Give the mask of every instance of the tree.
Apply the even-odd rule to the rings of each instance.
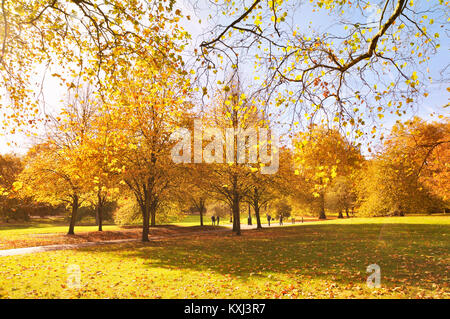
[[[354,211],[354,207],[356,203],[357,196],[356,191],[356,187],[355,182],[351,176],[338,176],[333,182],[330,188],[325,195],[326,205],[331,209],[338,212],[338,218],[343,218],[343,211],[345,211],[347,219],[349,216],[349,210]]]
[[[229,205],[233,215],[233,232],[240,236],[240,206],[250,192],[254,192],[250,178],[251,173],[265,169],[261,159],[269,143],[268,138],[259,132],[259,138],[265,137],[264,148],[261,147],[261,141],[257,142],[257,127],[267,126],[261,112],[257,106],[260,101],[255,97],[247,97],[243,91],[242,83],[240,82],[238,72],[230,79],[231,87],[223,92],[218,92],[213,106],[208,112],[207,123],[216,128],[208,134],[212,141],[207,147],[210,153],[206,160],[213,164],[210,187],[216,197]],[[223,141],[226,141],[226,162],[223,163]],[[275,146],[271,151],[274,152]]]
[[[108,144],[108,151],[111,156],[108,164],[111,170],[120,174],[121,183],[131,190],[141,210],[143,225],[142,240],[148,242],[149,226],[156,226],[156,212],[162,209],[170,194],[170,189],[177,185],[180,168],[173,163],[171,156],[171,149],[175,143],[171,138],[171,134],[178,128],[184,126],[186,115],[191,106],[187,101],[190,90],[190,83],[185,71],[166,64],[161,59],[160,64],[151,65],[136,59],[133,66],[128,69],[122,69],[111,81],[111,94],[104,111],[106,115],[102,118],[105,122],[99,126],[103,128],[102,134],[107,134]]]
[[[19,176],[17,182],[21,185],[26,185],[21,190],[23,196],[31,196],[38,202],[48,203],[54,205],[65,203],[71,207],[70,222],[68,235],[73,235],[79,207],[83,204],[85,191],[85,186],[79,166],[79,158],[69,148],[61,149],[51,142],[43,144],[39,144],[31,149],[28,153],[25,159],[26,166]]]
[[[182,181],[177,186],[179,201],[185,204],[186,208],[192,208],[199,213],[200,222],[200,226],[204,226],[204,218],[209,200],[208,200],[211,195],[211,190],[209,189],[211,174],[210,166],[204,163],[197,163],[195,164],[187,164],[182,171],[180,171]]]
[[[252,172],[249,178],[250,180],[250,187],[248,192],[246,195],[246,200],[253,209],[255,214],[257,225],[257,229],[262,229],[260,213],[262,208],[274,199],[273,184],[270,183],[274,180],[273,176],[269,175],[263,175],[259,172]]]
[[[361,162],[361,156],[359,150],[345,139],[336,129],[328,129],[322,126],[312,126],[309,131],[299,133],[294,140],[294,162],[297,167],[295,174],[303,176],[305,180],[309,185],[309,191],[315,199],[315,203],[318,205],[319,219],[326,219],[325,208],[325,194],[336,177],[349,175]]]
[[[449,174],[446,162],[448,158],[448,123],[426,123],[416,117],[412,120],[394,125],[390,135],[384,143],[383,148],[361,173],[359,194],[360,212],[367,215],[402,215],[412,212],[431,212],[445,208],[448,203],[448,185],[446,181],[440,182]]]
[[[291,216],[292,208],[289,204],[284,201],[277,201],[274,206],[276,214],[276,218],[281,218],[279,217],[286,218],[287,218]]]
[[[292,184],[288,182],[290,176],[293,173],[291,164],[292,162],[287,150],[282,148],[277,150],[279,158],[279,164],[278,171],[274,174],[261,174],[261,163],[260,161],[254,166],[251,169],[247,179],[250,186],[247,194],[246,195],[246,200],[254,210],[257,223],[257,229],[262,229],[260,212],[263,207],[265,207],[279,197],[284,195],[288,196],[292,196]],[[259,145],[259,149],[261,149],[261,142]],[[291,184],[288,187],[287,184]]]
[[[20,158],[11,154],[4,155],[0,155],[0,218],[6,220],[7,223],[11,219],[27,219],[28,215],[27,212],[23,212],[22,216],[18,216],[17,208],[22,208],[25,203],[19,199],[15,192],[19,191],[22,186],[20,183],[17,183],[17,177],[23,169],[23,164]]]
[[[419,182],[429,189],[431,193],[445,201],[449,200],[448,195],[450,187],[449,181],[450,173],[449,167],[450,137],[450,119],[446,118],[443,122],[438,122],[428,123],[415,116],[413,119],[393,126],[391,135],[386,142],[386,151],[398,153],[392,160],[403,162],[410,165],[410,170],[419,178]]]
[[[104,210],[107,203],[119,191],[118,186],[118,172],[112,168],[109,164],[112,158],[112,154],[108,152],[108,143],[107,134],[104,132],[112,129],[110,125],[102,126],[104,122],[103,118],[108,115],[103,113],[103,105],[101,100],[94,92],[96,88],[91,85],[83,83],[80,86],[69,91],[69,95],[70,107],[67,108],[66,113],[70,116],[71,120],[66,122],[65,132],[75,132],[73,139],[78,139],[84,141],[77,144],[77,155],[83,158],[78,161],[80,166],[79,169],[81,176],[84,180],[86,201],[90,203],[96,211],[95,216],[99,231],[102,231]]]
[[[79,90],[69,91],[66,103],[57,117],[49,116],[46,127],[44,141],[31,149],[27,154],[25,167],[18,180],[26,186],[25,193],[40,202],[46,202],[52,204],[59,204],[63,202],[70,205],[72,210],[68,234],[73,235],[79,207],[87,200],[91,191],[92,180],[89,150],[88,145],[94,131],[94,115],[98,110],[98,106],[89,87],[85,87]]]

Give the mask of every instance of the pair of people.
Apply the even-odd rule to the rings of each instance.
[[[270,226],[270,221],[271,223],[272,217],[268,214],[267,214],[267,218],[268,226]],[[283,225],[283,217],[281,214],[279,219],[280,225]]]
[[[216,222],[218,226],[219,225],[220,219],[220,218],[218,215],[217,217],[213,215],[212,217],[211,215],[212,224],[213,226],[216,225]]]

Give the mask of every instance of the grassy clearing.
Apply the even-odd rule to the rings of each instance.
[[[0,258],[0,295],[4,298],[341,298],[426,298],[430,297],[449,298],[449,251],[450,219],[446,217],[403,217],[386,219],[382,218],[339,220],[316,223],[310,223],[289,227],[244,231],[242,237],[234,237],[229,232],[155,241],[149,244],[125,244],[66,251],[48,252],[31,255],[4,257]],[[371,289],[366,286],[366,266],[375,263],[381,267],[381,289]],[[75,263],[81,268],[81,288],[71,290],[67,285],[67,266]]]

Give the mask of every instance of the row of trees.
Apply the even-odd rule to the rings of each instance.
[[[208,206],[215,215],[221,215],[219,206],[231,212],[234,233],[240,234],[241,209],[248,207],[252,209],[257,222],[257,227],[261,229],[261,209],[275,206],[277,211],[287,211],[292,207],[294,214],[312,214],[321,219],[326,219],[326,212],[337,213],[339,218],[356,214],[370,216],[400,215],[417,212],[428,213],[445,211],[449,206],[448,195],[449,122],[427,123],[418,118],[394,125],[390,134],[376,155],[368,159],[362,156],[359,148],[345,138],[338,130],[320,126],[312,126],[306,131],[294,134],[292,146],[269,149],[273,156],[278,151],[279,167],[275,174],[262,174],[261,151],[255,163],[244,163],[237,160],[238,144],[235,140],[232,158],[222,163],[223,145],[217,146],[217,139],[226,139],[226,128],[244,129],[259,125],[269,127],[269,123],[257,105],[258,101],[247,99],[237,84],[229,91],[218,93],[214,104],[205,110],[201,119],[204,125],[214,128],[214,132],[203,129],[202,163],[173,163],[173,150],[177,142],[170,136],[177,127],[193,128],[197,113],[193,112],[190,103],[172,87],[166,97],[158,84],[158,94],[144,94],[142,86],[134,88],[142,90],[132,99],[133,107],[106,108],[87,87],[69,98],[67,106],[60,116],[49,121],[47,140],[34,146],[23,159],[7,156],[2,159],[2,200],[11,204],[2,206],[11,212],[18,201],[54,207],[64,204],[70,208],[69,234],[73,234],[80,206],[93,207],[96,211],[96,219],[101,230],[105,207],[108,202],[118,202],[121,214],[135,218],[134,212],[139,208],[144,241],[148,240],[148,227],[189,210],[198,212],[201,226]],[[249,158],[252,149],[246,149],[244,153]],[[133,90],[130,82],[126,88]]]

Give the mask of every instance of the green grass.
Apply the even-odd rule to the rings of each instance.
[[[93,248],[41,253],[31,255],[0,257],[0,295],[4,298],[341,298],[413,298],[431,297],[449,298],[449,253],[450,217],[401,217],[337,220],[315,223],[307,223],[290,227],[245,231],[241,237],[232,236],[229,232],[196,236],[191,238],[176,238],[144,244],[131,244],[103,246]],[[381,267],[381,289],[372,289],[366,286],[366,266],[375,263]],[[67,267],[71,264],[78,264],[81,270],[81,288],[71,290],[67,285]]]
[[[172,224],[180,226],[195,226],[200,225],[200,216],[198,215],[187,215],[184,217],[179,221],[172,223]],[[211,224],[209,216],[203,216],[204,225],[209,225]]]

